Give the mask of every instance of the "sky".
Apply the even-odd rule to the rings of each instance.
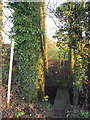
[[[67,0],[44,0],[46,1],[45,5],[46,3],[46,22],[47,36],[49,38],[52,40],[56,41],[53,37],[54,34],[55,36],[55,31],[59,29],[58,28],[55,24],[53,20],[50,16],[53,16],[54,20],[57,21],[57,25],[58,24],[58,20],[55,18],[56,17],[52,15],[52,12],[51,14],[47,8],[48,5],[50,9],[51,8],[52,9],[53,7],[54,11],[58,5],[59,6],[61,3],[69,1]],[[4,14],[6,14],[3,17],[3,20],[4,30],[7,34],[9,30],[10,32],[10,30],[13,25],[10,21],[10,18],[9,21],[6,19],[5,20],[5,16],[6,15],[8,18],[9,14],[10,16],[11,14],[10,10],[6,9],[8,10],[4,9],[3,8]],[[3,33],[3,37],[4,43],[10,43],[10,39],[9,41],[8,36]],[[82,0],[77,0],[80,1]],[[87,1],[89,0],[84,0]],[[5,7],[5,2],[4,5]]]
[[[3,14],[3,28],[4,30],[7,34],[10,34],[8,33],[11,29],[13,27],[13,24],[10,22],[11,20],[10,19],[7,20],[8,17],[11,15],[11,11],[9,9],[3,8],[3,12],[4,14]],[[5,33],[3,33],[3,41],[4,41],[4,43],[10,43],[11,41],[9,40],[8,36]],[[6,4],[3,2],[3,6],[6,6]],[[5,17],[5,16],[7,16]],[[7,18],[6,17],[7,17]]]
[[[56,30],[57,30],[57,28],[53,21],[52,18],[51,18],[48,15],[46,16],[46,28],[47,28],[47,37],[51,39],[54,40],[53,37],[52,37],[55,33]],[[11,22],[6,19],[5,19],[5,15],[3,20],[3,24],[4,24],[4,31],[7,33],[10,31],[11,27],[14,25]],[[46,4],[46,7],[48,4],[49,3],[49,5],[51,5],[52,8],[54,4],[57,4],[54,6],[54,8],[56,7],[64,1],[64,2],[67,2],[67,0],[45,0],[46,2],[45,4]],[[9,39],[8,36],[3,33],[3,40],[4,40],[4,43],[10,43],[10,40]],[[4,13],[7,17],[12,14],[11,13],[10,10],[8,10],[8,9],[6,10],[6,9],[4,9]],[[48,11],[46,10],[46,13],[49,14],[47,13]],[[5,5],[5,3],[4,4]],[[5,0],[6,1],[6,0]],[[47,8],[46,8],[47,9]],[[54,19],[55,19],[55,18]]]
[[[54,9],[55,11],[56,7],[58,7],[61,3],[66,2],[67,2],[67,0],[46,0],[46,9],[47,15],[46,19],[47,33],[47,37],[51,39],[52,40],[56,41],[53,37],[54,34],[55,36],[55,31],[59,29],[58,28],[55,24],[52,18],[48,16],[50,15],[53,16],[54,20],[57,21],[57,25],[58,24],[58,20],[56,19],[54,15],[51,14],[53,13],[48,12],[47,9],[48,2],[50,1],[49,6],[51,6],[51,9],[55,8]]]
[[[51,39],[52,40],[57,41],[57,40],[53,38],[53,34],[54,36],[57,29],[58,31],[58,28],[55,24],[52,18],[51,17],[50,18],[48,14],[46,19],[47,33],[47,37]],[[56,7],[57,7],[61,4],[68,1],[71,1],[69,0],[46,0],[46,5],[47,5],[49,1],[50,1],[50,2],[49,6],[51,3],[51,8],[54,8],[55,11]],[[58,24],[58,20],[53,16],[55,20],[56,22],[57,20],[57,26]],[[80,0],[76,0],[77,1],[82,1]],[[53,4],[56,4],[54,7]],[[46,11],[47,11],[47,7],[46,6]],[[87,1],[89,0],[85,0],[83,1]],[[72,0],[72,1],[76,1],[74,0]],[[49,12],[49,14],[50,14],[50,13]]]

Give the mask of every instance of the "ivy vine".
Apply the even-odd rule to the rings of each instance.
[[[40,20],[41,22],[40,13],[40,3],[36,2],[16,2],[12,3],[9,3],[9,8],[13,9],[13,11],[14,11],[10,17],[12,19],[13,25],[11,32],[10,31],[11,35],[10,37],[11,41],[13,38],[16,43],[15,48],[14,59],[16,59],[17,73],[15,77],[13,78],[17,83],[19,87],[22,97],[24,97],[27,102],[33,102],[37,101],[37,87],[36,89],[37,83],[38,66],[39,60],[38,61],[39,55],[39,50],[41,47],[41,31]]]

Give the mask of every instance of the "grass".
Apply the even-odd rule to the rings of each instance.
[[[51,61],[51,58],[53,60],[57,60],[59,55],[58,52],[59,54],[59,49],[55,47],[51,48],[49,48],[48,51],[48,57]]]
[[[51,47],[53,48],[49,48],[48,51],[48,59],[51,60],[57,61],[59,58],[59,51],[58,47]],[[64,58],[64,51],[62,51],[61,59],[63,60]],[[68,60],[68,51],[65,56],[65,60]]]

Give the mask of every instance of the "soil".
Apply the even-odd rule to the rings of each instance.
[[[2,118],[47,118],[47,117],[52,115],[52,110],[51,112],[52,108],[51,110],[52,105],[48,111],[47,107],[47,103],[41,102],[29,104],[25,102],[26,101],[22,98],[21,100],[20,95],[19,97],[17,93],[14,92],[16,91],[11,91],[11,95],[9,108],[7,105],[7,97],[6,95],[7,91],[7,87],[6,89],[4,85],[2,88],[2,110],[3,108],[2,114]]]

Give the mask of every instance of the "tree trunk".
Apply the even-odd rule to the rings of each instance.
[[[3,22],[3,0],[1,0],[0,3],[0,120],[2,117],[2,106],[1,108],[2,104],[2,65],[1,67],[2,62],[2,58],[1,54],[2,48],[2,43],[3,41],[2,36]]]
[[[41,49],[39,51],[39,65],[38,69],[37,82],[37,87],[38,91],[37,96],[38,94],[38,100],[41,101],[41,100],[44,96],[45,91],[45,87],[44,74],[44,61],[43,56],[44,58],[43,51],[44,47],[43,34],[43,14],[42,9],[43,1],[40,6],[41,22],[41,28],[42,32],[41,37]]]
[[[59,66],[61,72],[61,59],[62,51],[59,51]]]
[[[72,87],[73,79],[73,74],[74,62],[74,55],[73,50],[74,49],[70,48],[68,56],[68,61],[69,73],[70,74],[69,79],[69,86]]]
[[[43,70],[44,63],[42,55],[42,51],[40,49],[39,54],[39,68],[38,69],[39,73],[38,71],[37,82],[37,87],[38,91],[37,96],[38,94],[38,100],[40,101],[44,96],[45,91],[45,87],[44,74],[44,68]]]
[[[45,65],[47,75],[48,73],[48,57],[47,44],[47,40],[46,27],[46,17],[45,6],[45,2],[43,2],[43,12],[44,14],[43,19],[44,25],[43,23],[44,27],[43,26],[44,30],[44,35],[45,45],[44,48],[45,46],[44,52],[45,50]]]
[[[78,103],[79,92],[77,88],[74,88],[74,86],[73,86],[73,104],[74,106],[77,106]],[[76,55],[75,50],[72,50],[72,53],[71,54],[72,54],[72,75],[74,77],[73,73],[74,73],[74,62],[76,62],[74,61],[74,58],[76,58],[78,56]],[[73,79],[74,79],[74,78]],[[74,81],[74,80],[73,80]]]
[[[70,73],[69,80],[69,87],[72,88],[73,87],[73,105],[76,106],[77,106],[78,102],[78,90],[75,88],[73,86],[73,80],[74,66],[74,61],[75,63],[74,59],[75,55],[74,53],[74,49],[72,48],[70,48],[69,52],[69,56],[68,61],[69,59],[69,65],[68,63],[69,67],[69,75]]]

